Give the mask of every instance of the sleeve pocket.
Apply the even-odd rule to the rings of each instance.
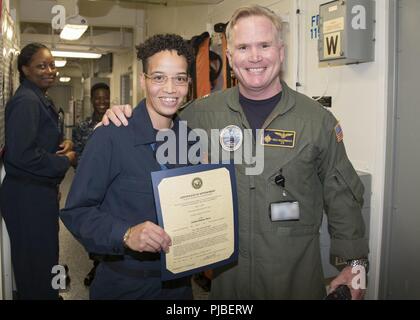
[[[361,207],[363,206],[363,201],[364,187],[357,173],[350,162],[346,159],[337,164],[336,168],[339,176],[339,179],[343,181],[351,191],[353,196],[356,200],[356,201],[360,203]]]

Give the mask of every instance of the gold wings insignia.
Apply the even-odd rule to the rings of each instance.
[[[293,133],[281,132],[274,132],[275,134],[279,136],[283,139],[285,139],[289,137],[293,136]]]

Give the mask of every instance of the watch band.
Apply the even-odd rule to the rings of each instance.
[[[362,266],[366,269],[365,270],[367,274],[369,270],[369,260],[366,258],[361,258],[359,259],[355,259],[347,260],[346,264],[351,267],[358,266]]]
[[[131,229],[133,228],[129,227],[125,233],[123,237],[123,242],[125,247],[129,247],[127,245],[127,242],[129,238],[131,233]]]

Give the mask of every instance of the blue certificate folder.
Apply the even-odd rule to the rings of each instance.
[[[151,173],[157,216],[159,225],[163,228],[165,227],[163,220],[159,191],[158,193],[158,187],[162,180],[166,178],[179,176],[196,173],[198,174],[207,171],[209,171],[221,168],[225,168],[229,171],[233,206],[234,246],[233,254],[229,258],[207,265],[177,273],[173,273],[167,269],[166,255],[165,252],[161,252],[161,276],[163,281],[184,277],[190,275],[209,269],[214,268],[231,263],[237,260],[238,256],[238,214],[237,193],[234,164],[204,164],[202,165],[197,165],[159,171]],[[173,250],[172,245],[169,250]]]

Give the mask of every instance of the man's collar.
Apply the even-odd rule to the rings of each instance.
[[[280,114],[280,115],[285,113],[291,109],[295,104],[295,96],[293,92],[287,85],[283,80],[281,80],[282,88],[282,95],[281,99],[275,108],[276,113]],[[229,108],[235,111],[240,112],[242,108],[239,102],[239,86],[236,86],[233,90],[232,94],[229,95],[227,99]]]

